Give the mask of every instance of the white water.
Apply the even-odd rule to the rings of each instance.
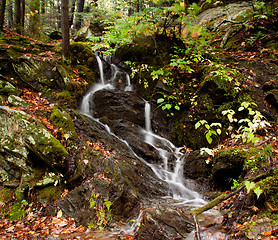
[[[126,81],[127,87],[126,85],[125,91],[132,91],[133,89],[132,85],[131,84],[130,76],[126,73]]]
[[[145,142],[149,143],[149,144],[153,145],[153,136],[151,128],[151,108],[149,102],[145,101],[145,135],[144,133],[145,137]]]
[[[180,201],[184,204],[192,206],[199,206],[207,203],[204,201],[202,195],[195,191],[189,188],[193,186],[187,186],[186,181],[183,176],[183,171],[185,156],[179,151],[180,149],[175,147],[170,141],[153,133],[151,129],[151,106],[146,100],[145,105],[145,129],[144,133],[146,142],[151,145],[158,151],[160,155],[163,160],[163,167],[159,165],[153,164],[148,164],[152,169],[157,176],[162,180],[168,183],[170,189],[170,193],[174,199]],[[174,156],[175,158],[174,170],[173,168],[172,172],[168,165],[169,161],[169,158]]]
[[[98,64],[100,75],[101,84],[104,85],[105,85],[104,75],[103,68],[103,64],[99,56],[97,54],[96,57]]]

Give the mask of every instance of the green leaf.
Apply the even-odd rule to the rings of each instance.
[[[180,107],[176,105],[175,108],[176,110],[180,110]]]
[[[253,190],[257,197],[257,200],[263,192],[263,191],[259,186],[257,187]]]
[[[195,125],[195,129],[199,128],[201,124],[199,120]]]
[[[247,190],[247,194],[248,193],[255,187],[255,183],[253,182],[248,181],[244,181],[244,184]]]
[[[159,98],[157,101],[158,104],[164,102],[166,100],[162,98]]]
[[[168,109],[168,110],[172,108],[172,105],[168,103],[169,104],[165,104],[166,109]]]
[[[206,138],[209,144],[213,143],[212,142],[211,134],[209,131],[206,135]]]

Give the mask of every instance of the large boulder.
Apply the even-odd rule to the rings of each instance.
[[[6,106],[0,106],[0,127],[2,135],[0,141],[1,145],[0,152],[0,172],[1,182],[4,182],[7,186],[11,185],[17,188],[15,193],[18,200],[23,199],[26,193],[25,189],[32,189],[36,187],[41,187],[55,184],[55,182],[59,180],[61,176],[67,172],[68,164],[68,153],[60,142],[48,132],[46,128],[35,118],[24,112],[12,109]],[[18,182],[18,184],[13,184],[10,182]]]

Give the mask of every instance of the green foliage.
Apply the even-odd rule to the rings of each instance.
[[[106,198],[102,198],[99,193],[92,192],[92,197],[90,201],[90,208],[93,208],[95,211],[97,219],[97,225],[100,230],[103,230],[112,219],[111,211],[111,207],[112,203],[110,202],[108,197]],[[94,222],[90,222],[88,225],[89,228],[91,228],[95,226],[95,224]]]
[[[213,140],[212,137],[212,135],[219,136],[221,135],[221,130],[222,126],[221,123],[215,123],[207,124],[209,123],[205,120],[199,120],[195,125],[195,129],[197,129],[201,126],[204,126],[206,130],[205,131],[205,135],[207,140],[209,144],[211,144]]]
[[[263,192],[264,191],[260,188],[261,187],[257,185],[253,182],[248,181],[244,181],[244,184],[247,190],[247,193],[249,193],[252,189],[255,194],[256,194],[257,198],[258,199]]]
[[[240,182],[239,181],[235,179],[231,179],[233,183],[233,184],[231,188],[232,191],[233,189],[233,191],[237,189],[240,185]]]
[[[179,105],[181,104],[174,95],[169,95],[171,96],[164,95],[163,98],[159,98],[157,101],[158,106],[162,108],[162,110],[166,110],[170,113],[169,114],[173,116],[175,114],[171,111],[176,110],[180,111],[180,107]]]
[[[236,113],[231,109],[221,111],[223,115],[228,117],[229,123],[234,123],[238,122],[239,127],[236,131],[236,134],[232,134],[233,139],[234,138],[241,139],[243,143],[247,143],[251,142],[254,143],[258,138],[256,137],[256,133],[258,130],[267,129],[265,128],[271,126],[265,119],[265,117],[257,110],[255,110],[251,107],[256,107],[257,105],[253,102],[242,102],[239,108],[238,107],[238,112],[243,112],[243,111],[247,112],[247,116],[246,118],[238,119],[234,117]],[[233,127],[231,125],[228,130],[232,131]]]

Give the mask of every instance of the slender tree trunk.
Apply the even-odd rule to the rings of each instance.
[[[68,0],[62,0],[62,9],[61,13],[62,13],[61,17],[62,33],[62,55],[65,60],[69,60],[70,56],[69,51],[69,9]]]
[[[73,25],[74,15],[76,3],[76,0],[72,0],[71,3],[70,17],[69,24],[70,27]]]
[[[17,33],[21,33],[22,32],[21,25],[21,0],[15,0],[15,4],[14,8],[15,14],[15,25],[16,31]]]
[[[57,6],[58,16],[58,29],[62,28],[61,27],[61,18],[62,20],[61,11],[61,7],[59,3],[60,2],[57,2]]]
[[[41,35],[41,31],[40,27],[41,27],[40,8],[40,0],[32,0],[30,3],[30,8],[32,15],[31,13],[30,20],[30,29],[31,33],[35,35],[35,36],[39,36]]]
[[[13,10],[13,1],[11,0],[9,0],[8,9],[8,28],[13,28],[14,26]]]
[[[5,15],[6,1],[7,0],[1,0],[0,5],[0,31],[4,30],[3,29]]]
[[[41,0],[41,14],[45,14],[45,10],[46,2],[45,1],[47,0]]]
[[[25,30],[24,29],[25,21],[25,0],[21,0],[21,14],[20,12],[21,20],[21,31]]]
[[[77,5],[77,13],[75,22],[74,27],[74,28],[78,30],[79,29],[81,28],[81,17],[80,12],[81,14],[84,10],[84,6],[85,0],[78,0]]]

